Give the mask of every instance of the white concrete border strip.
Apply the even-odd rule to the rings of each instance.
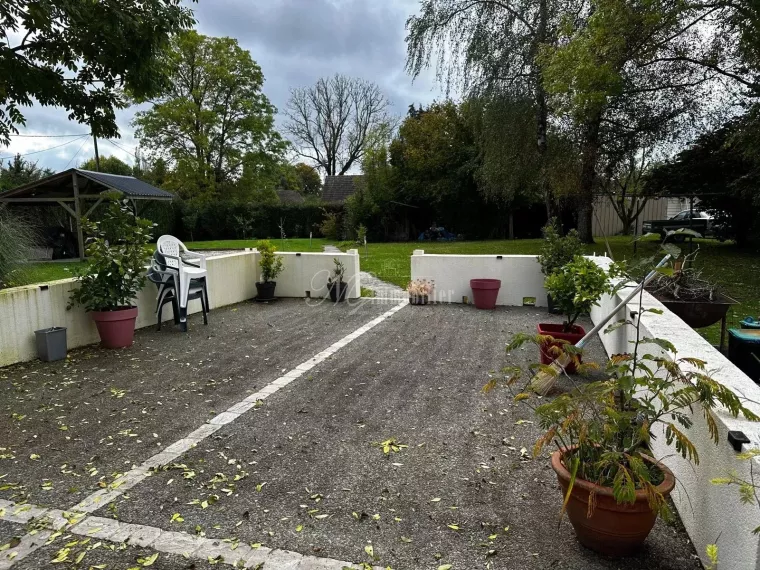
[[[0,500],[0,512],[4,512],[0,520],[25,523],[33,519],[48,517],[54,520],[53,531],[66,527],[68,530],[86,520],[95,519],[109,521],[98,517],[83,517],[105,506],[151,475],[153,470],[170,463],[224,426],[233,422],[256,405],[257,401],[264,400],[319,364],[353,341],[392,316],[408,304],[408,300],[404,299],[396,306],[370,321],[288,372],[211,419],[206,423],[116,479],[107,488],[96,491],[66,511],[44,508],[31,505],[20,505]],[[26,534],[17,548],[7,550],[0,555],[0,570],[5,570],[43,546],[47,537],[41,538],[42,530],[36,534]],[[267,570],[281,568],[305,570],[309,569],[322,570],[322,565],[287,565],[284,560],[281,566],[271,563]],[[129,525],[147,529],[155,528],[139,525]],[[334,566],[326,565],[323,570],[331,570]],[[296,553],[290,553],[305,558],[309,558]],[[279,556],[286,552],[278,550]],[[72,526],[71,517],[76,521]]]

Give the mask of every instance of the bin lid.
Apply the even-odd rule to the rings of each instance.
[[[37,330],[36,329],[35,334],[49,334],[54,332],[63,331],[67,331],[66,327],[59,327],[55,326],[57,327],[52,327],[44,329]]]
[[[760,329],[733,329],[733,328],[728,331],[730,336],[734,337],[746,343],[760,344]]]

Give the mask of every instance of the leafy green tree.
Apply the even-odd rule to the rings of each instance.
[[[94,157],[90,158],[79,167],[85,170],[96,171],[112,174],[127,176],[132,176],[134,173],[133,167],[124,162],[117,157],[112,155],[108,156],[100,157],[99,162],[99,169]]]
[[[5,40],[0,45],[0,143],[9,144],[10,134],[18,132],[16,126],[25,124],[25,118],[19,107],[30,106],[34,101],[46,106],[61,106],[69,112],[69,118],[89,125],[95,135],[106,138],[119,136],[113,109],[126,106],[124,91],[137,98],[149,97],[159,91],[167,80],[160,58],[173,34],[194,24],[192,12],[178,0],[156,0],[113,2],[66,0],[31,2],[27,0],[6,0],[0,4],[0,34]]]
[[[302,162],[299,162],[293,166],[299,185],[298,191],[307,196],[317,196],[321,195],[322,187],[322,181],[318,171],[313,167]]]
[[[699,209],[709,211],[714,214],[716,227],[728,237],[735,239],[738,245],[745,245],[760,237],[760,157],[756,143],[760,129],[760,118],[756,108],[748,113],[733,119],[716,129],[703,134],[689,147],[671,159],[654,168],[644,179],[644,186],[648,193],[694,196],[699,200]]]
[[[0,162],[0,191],[12,189],[38,180],[54,174],[52,170],[47,168],[41,169],[36,162],[32,162],[17,154],[14,158],[6,163]]]
[[[274,108],[262,91],[264,78],[260,68],[253,60],[249,52],[241,48],[235,39],[209,37],[190,31],[176,35],[164,61],[171,83],[154,102],[152,109],[137,114],[134,122],[138,139],[151,158],[164,158],[170,167],[167,184],[184,198],[205,200],[219,196],[244,174],[244,166],[248,165],[249,171],[268,170],[274,162],[280,162],[286,145],[274,127]]]

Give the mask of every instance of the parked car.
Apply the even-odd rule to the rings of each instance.
[[[706,212],[697,210],[690,210],[686,209],[666,220],[648,220],[643,222],[642,228],[644,233],[659,233],[661,238],[664,239],[669,231],[674,231],[681,228],[690,229],[700,233],[703,237],[711,237],[714,235],[713,228],[713,217]],[[687,237],[684,235],[679,236],[677,235],[670,239],[673,241],[682,241]]]

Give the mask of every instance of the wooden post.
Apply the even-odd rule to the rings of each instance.
[[[79,256],[82,261],[85,257],[83,232],[82,227],[81,207],[80,200],[77,174],[75,170],[72,174],[72,180],[74,195],[74,207],[75,213]]]

